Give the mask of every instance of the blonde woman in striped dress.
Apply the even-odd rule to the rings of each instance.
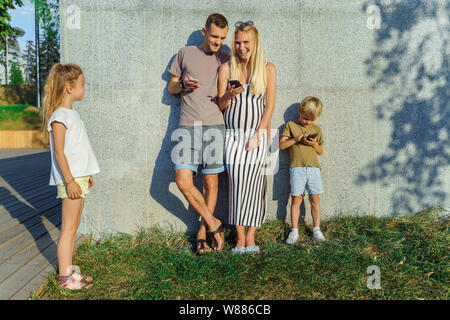
[[[268,134],[270,137],[270,125],[275,103],[276,93],[276,68],[272,63],[264,61],[260,36],[258,31],[251,21],[245,22],[240,21],[235,24],[236,28],[233,35],[232,54],[230,61],[220,66],[218,80],[218,101],[219,107],[224,113],[227,135],[225,145],[225,160],[229,177],[229,224],[234,225],[237,233],[236,246],[232,249],[233,253],[248,253],[259,252],[259,248],[255,243],[255,236],[256,228],[260,226],[265,216],[266,206],[266,190],[265,159],[268,146]],[[242,85],[230,85],[229,80],[238,80]],[[247,234],[244,227],[248,227]]]

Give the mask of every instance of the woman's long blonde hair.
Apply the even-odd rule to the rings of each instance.
[[[64,93],[66,84],[76,85],[75,84],[79,76],[83,74],[82,70],[77,64],[67,64],[56,63],[52,67],[46,80],[42,102],[42,108],[41,113],[43,125],[42,128],[43,134],[42,134],[44,143],[49,144],[49,135],[47,129],[47,125],[50,118],[54,111],[59,107],[60,107],[63,101]]]
[[[244,72],[245,64],[241,62],[235,47],[236,35],[238,31],[246,31],[254,42],[255,40],[255,49],[247,63],[250,64],[250,75],[251,93],[254,95],[261,94],[265,91],[267,83],[267,73],[263,55],[261,40],[259,33],[254,25],[249,26],[242,24],[235,29],[233,36],[232,49],[231,47],[232,54],[230,60],[230,72],[231,80],[238,80],[242,83],[245,83]]]

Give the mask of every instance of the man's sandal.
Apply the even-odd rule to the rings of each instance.
[[[225,243],[224,232],[224,224],[222,220],[220,219],[219,219],[221,223],[219,227],[215,230],[211,232],[209,232],[211,235],[214,242],[217,242],[214,237],[215,234],[220,233],[220,236],[222,240],[222,249]],[[218,251],[220,251],[219,249]]]
[[[199,254],[200,255],[211,251],[211,249],[210,247],[208,248],[205,247],[205,243],[207,243],[206,239],[197,239],[197,254]],[[200,248],[198,248],[198,243],[200,243]]]
[[[86,290],[91,288],[92,286],[93,285],[86,282],[83,282],[79,281],[74,278],[72,273],[72,275],[68,276],[59,276],[57,281],[60,286],[65,289],[72,290]]]

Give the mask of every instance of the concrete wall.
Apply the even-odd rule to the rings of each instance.
[[[317,121],[324,131],[325,153],[320,157],[325,193],[321,198],[322,216],[326,219],[341,213],[392,215],[414,212],[439,203],[450,205],[448,79],[448,9],[443,1],[352,1],[297,0],[271,1],[250,0],[242,1],[181,1],[65,0],[61,2],[62,50],[63,61],[79,63],[85,71],[87,91],[85,101],[75,104],[86,124],[102,172],[95,178],[96,184],[86,203],[81,232],[98,234],[102,232],[133,232],[139,227],[160,226],[193,233],[198,227],[198,217],[177,189],[170,154],[174,143],[169,139],[179,120],[179,99],[167,93],[168,67],[180,47],[201,43],[202,37],[200,31],[208,15],[213,12],[222,12],[232,25],[237,20],[252,20],[261,32],[265,57],[276,65],[278,73],[276,109],[272,121],[272,128],[281,128],[285,122],[296,118],[296,109],[303,96],[312,95],[320,97],[324,103],[323,115]],[[288,218],[289,202],[288,152],[283,151],[272,155],[279,159],[279,171],[268,180],[268,219]],[[216,214],[223,217],[227,215],[227,181],[224,173],[220,178],[219,199]],[[367,7],[375,3],[381,10],[381,29],[372,29],[374,15]],[[231,46],[231,30],[225,43]],[[307,222],[311,221],[307,202]]]

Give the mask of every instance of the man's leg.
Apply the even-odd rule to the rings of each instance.
[[[214,215],[214,213],[217,201],[218,189],[218,174],[203,174],[203,184],[205,192],[204,191],[204,196],[206,204],[211,213]],[[206,239],[206,226],[202,218],[198,234],[197,235],[197,239]],[[207,249],[209,247],[206,245]]]
[[[221,225],[221,221],[213,217],[213,215],[211,211],[206,204],[205,199],[202,193],[197,189],[193,183],[193,172],[188,169],[177,169],[175,175],[175,179],[178,187],[183,194],[186,199],[189,203],[197,212],[201,217],[209,231],[214,231]],[[223,246],[223,242],[218,232],[214,237],[217,243],[216,250],[220,250]]]

